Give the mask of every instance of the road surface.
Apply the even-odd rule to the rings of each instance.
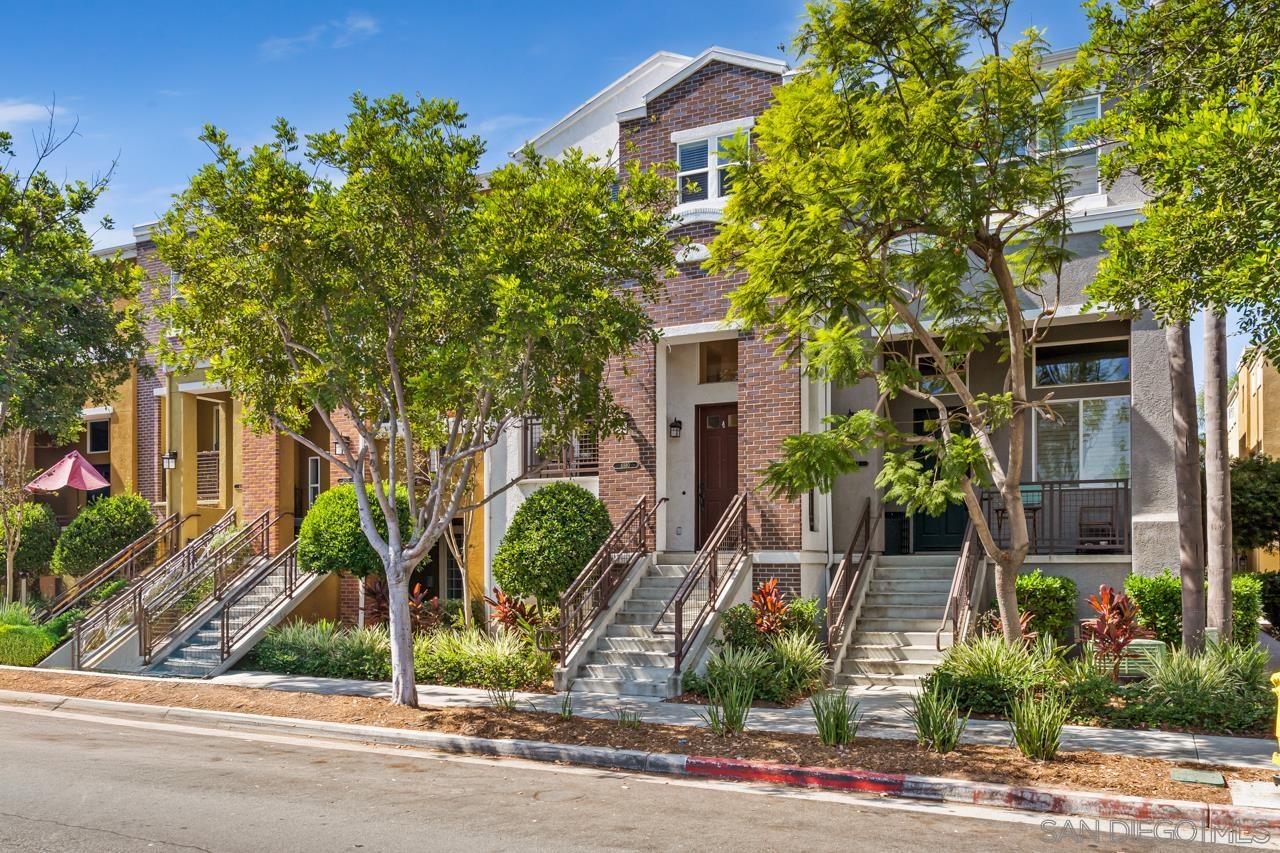
[[[104,722],[61,714],[0,709],[0,850],[99,851],[311,851],[688,850],[907,851],[1170,850],[1170,842],[1109,838],[1091,845],[1049,833],[1038,816],[885,802],[843,795],[663,779],[518,762],[440,756],[419,751],[222,732],[146,723]]]

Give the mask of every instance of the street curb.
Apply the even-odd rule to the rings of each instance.
[[[1038,813],[1150,822],[1191,823],[1199,827],[1280,835],[1280,811],[1057,789],[1014,786],[957,779],[882,773],[864,770],[797,766],[735,759],[650,752],[517,739],[498,739],[244,713],[140,704],[0,689],[0,705],[160,722],[200,724],[226,730],[252,730],[276,734],[414,747],[454,754],[481,755],[570,764],[603,769],[875,794],[906,799],[1004,808]]]

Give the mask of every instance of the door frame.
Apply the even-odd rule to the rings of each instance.
[[[705,413],[718,409],[731,410],[736,420],[738,413],[738,401],[729,402],[698,404],[694,407],[695,430],[694,465],[694,540],[695,550],[700,550],[708,537],[714,529],[703,531],[704,524],[701,497],[701,484],[703,480],[704,460],[703,453],[704,445],[703,434],[705,430]],[[735,441],[734,454],[735,476],[741,473],[737,471],[738,453],[737,444]],[[735,434],[739,427],[735,424]]]

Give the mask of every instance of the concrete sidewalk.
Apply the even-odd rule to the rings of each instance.
[[[1096,752],[1184,761],[1200,761],[1244,767],[1271,768],[1277,742],[1270,740],[1156,731],[1110,729],[1082,726],[1067,726],[1062,737],[1063,750],[1091,750]],[[689,726],[705,726],[702,706],[671,703],[649,699],[574,693],[573,712],[582,717],[614,718],[620,708],[638,712],[645,722]],[[849,697],[858,702],[863,721],[858,734],[872,737],[912,739],[915,731],[906,713],[912,691],[895,687],[850,688]],[[267,673],[235,672],[212,678],[209,683],[300,692],[381,697],[390,696],[389,683],[277,675]],[[747,728],[764,731],[812,734],[816,733],[810,709],[805,705],[788,709],[752,709]],[[484,707],[490,704],[486,690],[419,685],[421,704],[449,707]],[[1011,745],[1009,725],[1002,721],[970,720],[963,741],[999,745]],[[563,695],[521,693],[517,695],[520,707],[551,713],[559,712]]]

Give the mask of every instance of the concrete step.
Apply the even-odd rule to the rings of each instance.
[[[146,672],[146,674],[166,677],[202,678],[210,674],[214,669],[216,665],[212,663],[208,665],[186,661],[171,661],[167,660],[160,665]]]
[[[655,564],[650,567],[645,577],[682,578],[688,573],[689,565]]]
[[[914,689],[920,686],[920,678],[913,675],[867,674],[866,673],[854,674],[838,673],[833,680],[833,686],[852,686],[856,687],[873,686],[884,686],[908,688]]]
[[[618,612],[629,613],[640,613],[649,614],[655,618],[666,608],[666,599],[659,598],[649,599],[633,597],[624,602]]]
[[[579,675],[584,679],[603,679],[618,680],[630,682],[663,682],[671,676],[672,666],[644,666],[597,664],[587,664],[579,667]]]
[[[941,661],[944,653],[937,650],[931,644],[926,646],[890,645],[851,645],[847,651],[847,658],[855,659],[911,661],[929,663],[937,663]]]
[[[958,553],[937,552],[909,555],[882,555],[877,558],[877,568],[945,566],[953,569],[959,557]]]
[[[934,670],[935,664],[931,662],[878,660],[863,658],[846,658],[842,668],[842,673],[848,675],[864,675],[869,676],[890,675],[924,677]]]
[[[626,653],[655,653],[668,654],[674,650],[674,639],[669,637],[649,636],[624,637],[620,636],[605,636],[600,639],[596,647],[596,652],[603,653],[615,652]]]
[[[588,664],[595,666],[626,666],[637,667],[670,668],[673,663],[673,656],[666,651],[650,651],[596,650],[588,654]]]
[[[933,618],[901,618],[867,617],[864,613],[858,620],[857,627],[859,631],[872,632],[894,632],[923,633],[928,632],[932,637],[932,632],[937,629],[942,614],[938,614]]]
[[[637,623],[621,623],[614,621],[605,628],[605,638],[651,638],[656,639],[666,635],[656,634],[652,629],[652,623],[645,624]]]
[[[947,591],[937,592],[882,592],[873,590],[867,596],[864,606],[896,606],[929,607],[938,609],[940,615],[947,602],[948,597]]]
[[[935,624],[942,619],[943,611],[943,606],[917,606],[901,604],[885,605],[866,603],[862,608],[860,613],[859,622],[884,619],[889,620],[934,620]]]
[[[954,575],[954,566],[913,566],[891,567],[877,566],[874,571],[873,582],[877,580],[886,581],[945,581],[949,583]]]
[[[864,645],[869,646],[890,646],[923,647],[934,648],[936,623],[933,630],[916,632],[902,631],[883,631],[859,630],[851,637],[850,646]],[[944,650],[950,642],[950,633],[944,631],[941,639]],[[860,621],[859,628],[863,627]]]
[[[868,591],[869,595],[886,593],[891,594],[904,594],[908,593],[949,595],[951,585],[951,577],[935,579],[882,579],[878,574],[872,578]]]
[[[610,679],[580,678],[573,682],[571,692],[643,697],[669,698],[673,695],[667,681],[626,681]]]
[[[675,593],[677,586],[657,587],[645,586],[642,582],[631,594],[628,599],[628,603],[635,602],[646,602],[653,603],[659,609],[669,601]]]
[[[659,613],[655,612],[644,612],[620,611],[615,615],[613,625],[628,625],[643,626],[652,628]],[[674,615],[667,615],[662,619],[662,624],[669,626],[674,626]]]

